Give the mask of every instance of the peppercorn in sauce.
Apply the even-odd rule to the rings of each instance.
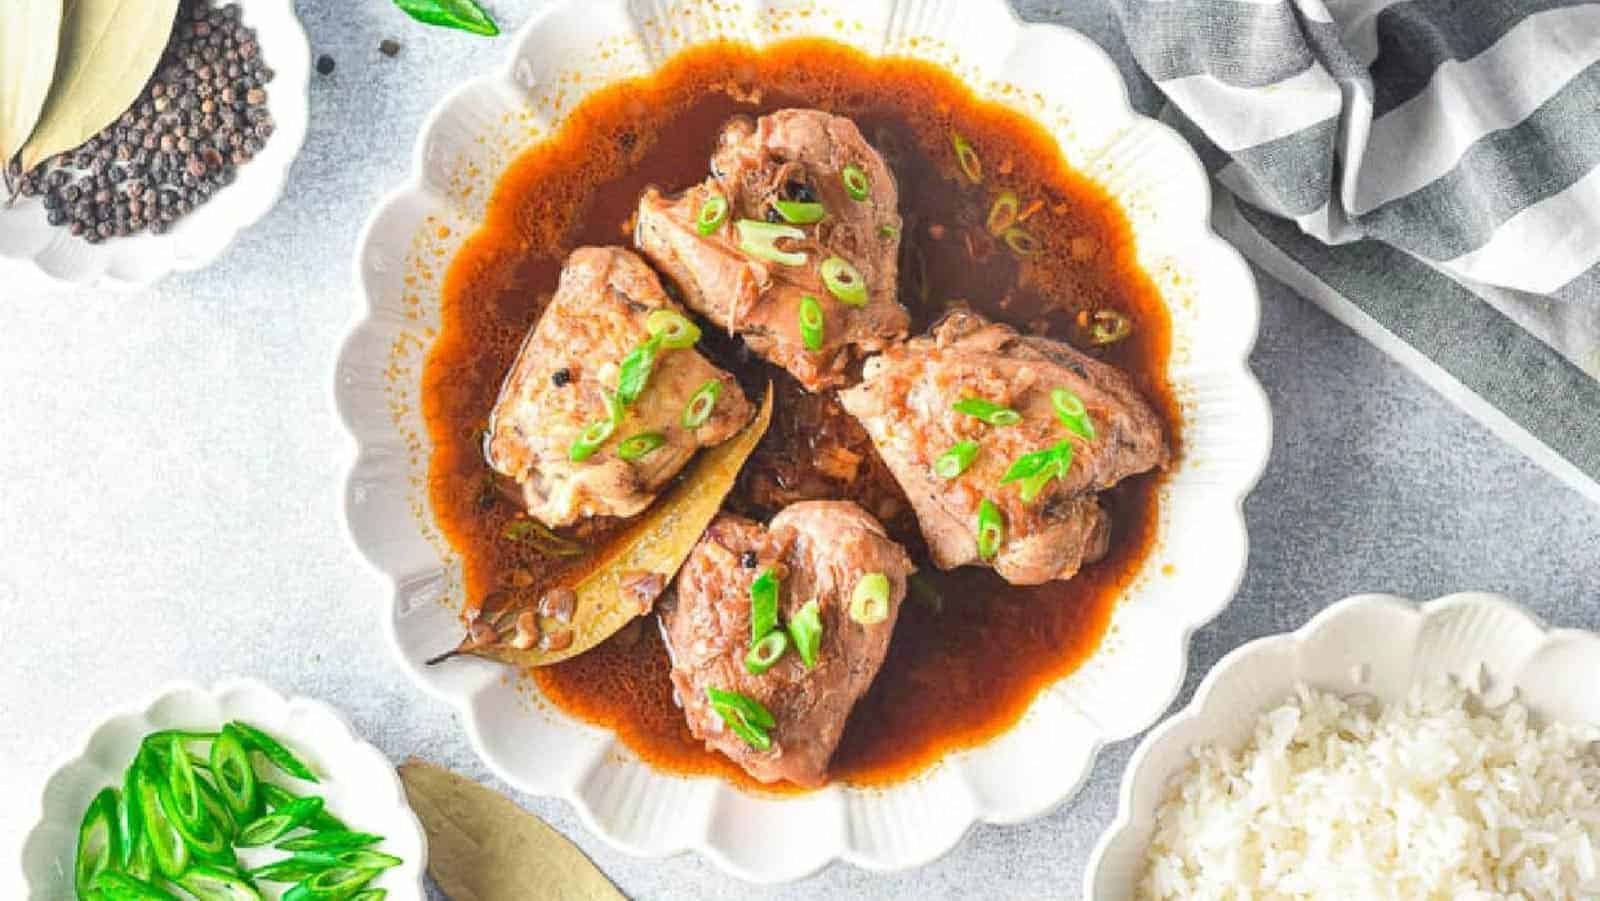
[[[446,278],[441,328],[424,372],[423,406],[433,445],[428,487],[438,523],[464,562],[469,597],[479,600],[496,591],[534,591],[570,560],[503,534],[519,507],[504,496],[483,459],[482,433],[506,371],[555,288],[563,258],[581,244],[628,244],[637,199],[652,184],[669,193],[702,181],[719,130],[730,117],[808,106],[851,117],[896,174],[902,218],[898,295],[921,333],[951,310],[965,307],[1028,332],[1067,341],[1126,371],[1157,410],[1176,444],[1179,419],[1166,373],[1171,327],[1157,290],[1136,264],[1131,230],[1106,192],[1067,167],[1049,133],[1013,110],[979,100],[941,68],[913,60],[876,60],[830,42],[806,40],[755,50],[739,45],[712,45],[685,52],[647,80],[617,84],[587,98],[555,136],[519,157],[499,180],[484,227],[460,250]],[[1017,722],[1039,690],[1073,671],[1098,646],[1117,598],[1136,575],[1155,540],[1160,473],[1131,477],[1101,496],[1113,519],[1110,553],[1068,581],[1014,588],[990,570],[939,571],[930,564],[910,506],[859,424],[827,393],[813,394],[718,330],[707,326],[699,347],[757,398],[769,380],[776,389],[774,421],[725,507],[763,520],[794,500],[851,498],[879,518],[919,564],[881,672],[852,713],[830,768],[833,777],[857,784],[885,783],[913,775],[948,751],[984,742]],[[652,616],[581,656],[531,672],[544,695],[575,716],[612,729],[642,758],[668,771],[716,774],[742,785],[754,784],[737,766],[693,738],[672,695],[669,662]],[[588,522],[561,535],[590,548],[603,544],[616,523]]]

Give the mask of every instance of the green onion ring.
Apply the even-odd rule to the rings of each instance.
[[[772,714],[758,701],[736,692],[721,690],[707,685],[706,692],[707,697],[711,704],[725,706],[737,711],[750,723],[764,729],[774,728],[776,723]]]
[[[1097,435],[1083,400],[1068,388],[1052,389],[1051,396],[1052,403],[1059,419],[1068,429],[1086,439],[1093,440]]]
[[[719,379],[708,379],[694,393],[686,405],[681,420],[682,426],[687,429],[697,429],[709,419],[721,394],[723,386]]]
[[[872,572],[864,575],[860,578],[854,588],[849,609],[849,617],[860,625],[869,626],[883,622],[889,616],[891,587],[887,575],[881,572]]]
[[[606,419],[591,424],[582,431],[569,447],[568,455],[571,462],[583,462],[592,456],[611,437],[617,425],[612,419]]]
[[[816,202],[805,202],[779,199],[772,202],[772,206],[786,222],[799,225],[817,223],[826,217],[826,210],[823,204]]]
[[[782,656],[789,646],[789,637],[782,629],[774,629],[759,641],[752,644],[744,660],[746,671],[754,675],[761,675],[771,668]]]
[[[1012,191],[1006,190],[999,195],[992,205],[988,214],[986,225],[990,234],[997,236],[1008,231],[1016,222],[1020,206],[1019,197]]]
[[[641,458],[651,453],[666,444],[666,438],[660,432],[645,432],[631,436],[620,443],[617,452],[619,458],[625,461],[633,461]]]
[[[1015,256],[1025,258],[1035,255],[1040,250],[1040,245],[1037,239],[1021,227],[1013,226],[1004,230],[1002,238]]]
[[[820,351],[824,345],[825,335],[824,314],[816,298],[810,295],[803,295],[800,300],[798,313],[800,333],[805,347],[812,351]]]
[[[782,250],[775,245],[779,239],[802,240],[807,236],[802,230],[790,225],[764,222],[748,219],[740,219],[734,223],[739,238],[738,245],[740,250],[754,257],[790,266],[803,266],[808,259],[804,252]]]
[[[87,897],[94,878],[102,872],[117,866],[121,855],[118,831],[118,795],[115,789],[106,787],[95,796],[86,810],[79,827],[75,863],[75,884],[79,897]]]
[[[980,502],[977,520],[977,547],[980,558],[990,560],[995,557],[1004,541],[1005,529],[1003,515],[993,502],[986,498]]]
[[[843,303],[857,307],[864,306],[868,301],[867,286],[858,269],[843,258],[835,256],[824,261],[819,268],[819,272],[830,293]]]
[[[1090,338],[1094,345],[1106,345],[1125,339],[1132,331],[1132,322],[1126,315],[1114,310],[1097,310],[1092,315],[1092,323],[1090,327]]]
[[[712,194],[702,205],[696,218],[696,229],[701,236],[708,236],[714,233],[728,218],[729,210],[729,204],[726,198],[719,194]]]
[[[942,479],[950,480],[959,476],[972,464],[979,452],[980,447],[977,441],[966,440],[959,442],[937,458],[934,464],[934,473]]]
[[[691,347],[697,342],[701,335],[699,327],[685,315],[670,309],[659,309],[651,312],[646,319],[646,328],[651,336],[661,338],[662,346],[671,349],[683,349]]]
[[[981,398],[969,397],[960,400],[951,406],[953,410],[978,419],[990,425],[1001,427],[1014,425],[1023,421],[1019,412]]]
[[[750,585],[751,608],[750,619],[752,643],[758,642],[777,626],[780,588],[780,582],[773,567],[766,567]]]
[[[787,628],[796,649],[805,667],[809,669],[815,665],[823,632],[818,601],[811,600],[801,607],[789,620]]]
[[[841,179],[846,192],[854,201],[866,201],[870,195],[870,181],[866,173],[859,165],[853,163],[844,167],[841,173]]]
[[[620,365],[616,398],[623,406],[631,406],[642,394],[647,386],[663,340],[661,335],[655,334],[624,357]]]
[[[962,171],[973,184],[980,184],[983,180],[982,162],[976,151],[968,141],[959,132],[951,131],[950,136],[952,146],[956,154],[958,163]]]

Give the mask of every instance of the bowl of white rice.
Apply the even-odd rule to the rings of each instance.
[[[1228,654],[1204,679],[1190,704],[1149,734],[1136,750],[1123,777],[1118,817],[1090,856],[1085,896],[1092,899],[1528,899],[1600,897],[1600,635],[1549,628],[1503,596],[1467,592],[1420,604],[1389,595],[1360,595],[1333,604],[1296,632],[1260,638]]]

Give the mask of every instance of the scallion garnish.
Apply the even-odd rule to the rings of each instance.
[[[1020,203],[1018,196],[1013,191],[1007,190],[1001,193],[993,203],[988,214],[986,225],[991,235],[999,236],[1016,224]]]
[[[952,131],[950,135],[952,146],[956,154],[958,163],[962,171],[973,184],[980,184],[983,180],[982,162],[976,151],[968,141],[958,132]]]
[[[1061,441],[1050,448],[1019,457],[1008,469],[1001,481],[1001,485],[1022,480],[1021,498],[1026,503],[1031,503],[1052,479],[1066,476],[1074,456],[1073,446],[1070,441]]]
[[[741,219],[734,222],[739,238],[738,249],[754,257],[791,266],[801,266],[807,262],[806,253],[795,251],[785,251],[777,247],[776,242],[782,239],[803,240],[806,233],[792,225],[769,223],[748,219]]]
[[[1114,310],[1098,310],[1093,313],[1089,330],[1091,342],[1096,345],[1107,345],[1125,339],[1132,331],[1132,322],[1126,315]]]
[[[865,201],[870,196],[870,181],[866,173],[859,165],[853,163],[844,167],[841,173],[841,179],[846,192],[854,201]]]
[[[858,269],[843,258],[835,256],[824,261],[819,268],[819,272],[830,293],[843,303],[852,306],[864,306],[868,301],[867,287]]]
[[[986,498],[980,502],[977,520],[977,547],[980,558],[987,560],[992,559],[998,552],[1003,543],[1005,530],[1003,515],[993,502]]]
[[[682,426],[687,429],[696,429],[705,423],[713,411],[722,391],[722,382],[717,379],[708,379],[694,393],[686,405],[681,420]]]
[[[633,461],[641,458],[653,452],[666,444],[666,438],[660,432],[645,432],[631,436],[620,443],[617,452],[619,458],[625,461]]]
[[[789,637],[782,629],[774,629],[759,641],[752,644],[744,660],[746,671],[754,675],[763,674],[773,666],[782,656],[789,646]]]
[[[980,447],[977,441],[966,440],[957,443],[937,458],[934,465],[934,473],[941,478],[947,480],[956,478],[972,464],[979,452]]]
[[[772,202],[773,207],[784,221],[796,225],[810,224],[818,222],[826,217],[825,207],[820,202],[809,202],[779,199]]]
[[[789,620],[787,628],[796,649],[805,667],[809,669],[815,665],[823,632],[818,601],[811,600],[801,607]]]
[[[798,313],[800,332],[805,348],[814,351],[822,350],[825,340],[825,328],[823,311],[817,299],[810,295],[803,295],[800,301]]]
[[[702,205],[696,218],[696,227],[699,234],[703,236],[708,236],[714,233],[728,218],[729,210],[729,204],[726,198],[719,194],[712,194]]]
[[[990,425],[1003,427],[1014,425],[1022,421],[1021,415],[1013,409],[999,405],[981,398],[970,397],[963,398],[951,406],[953,410],[978,419]]]
[[[864,575],[859,579],[853,591],[849,611],[850,618],[859,624],[869,626],[883,622],[888,616],[890,601],[890,583],[888,577],[883,572],[872,572]]]
[[[744,695],[707,686],[706,695],[714,713],[742,739],[751,746],[762,751],[769,749],[771,745],[769,730],[775,727],[775,720],[770,712],[758,702]]]
[[[648,383],[656,358],[664,340],[658,333],[628,353],[620,364],[616,397],[623,406],[631,406],[641,395]]]
[[[591,424],[584,429],[569,447],[568,457],[573,462],[583,462],[592,456],[611,436],[615,430],[617,424],[609,418]]]
[[[899,229],[895,225],[885,224],[879,227],[878,231],[880,236],[886,239],[896,239],[899,235]]]
[[[778,607],[780,583],[774,568],[766,567],[750,585],[751,607],[750,622],[752,643],[758,642],[776,627],[778,619]]]
[[[646,319],[646,328],[651,336],[660,338],[663,347],[670,349],[685,349],[693,346],[701,336],[701,332],[697,325],[686,316],[674,310],[660,309],[651,312]]]
[[[1021,227],[1013,226],[1004,230],[1002,238],[1015,256],[1023,258],[1032,256],[1039,251],[1040,245],[1037,239]]]
[[[1097,435],[1084,403],[1080,397],[1067,388],[1056,388],[1051,391],[1052,403],[1059,419],[1068,429],[1086,439],[1093,440]]]
[[[116,790],[108,787],[101,790],[94,798],[85,812],[79,828],[75,865],[75,883],[79,898],[90,898],[90,886],[97,875],[118,865],[119,838],[117,828],[118,799]]]

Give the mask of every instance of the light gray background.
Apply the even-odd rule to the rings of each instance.
[[[345,541],[338,494],[351,446],[328,401],[335,353],[355,304],[349,264],[359,226],[382,192],[401,179],[422,116],[455,82],[495,64],[504,44],[413,25],[382,2],[298,2],[314,51],[335,56],[337,72],[312,78],[311,133],[282,204],[206,272],[176,277],[137,296],[23,290],[0,277],[0,750],[0,886],[8,884],[44,778],[111,709],[141,703],[166,681],[243,674],[336,704],[395,761],[418,754],[489,782],[448,709],[410,686],[375,633],[387,590]],[[1466,588],[1504,591],[1558,625],[1600,628],[1600,511],[1505,446],[1377,351],[1290,291],[1260,275],[1264,314],[1253,365],[1273,401],[1276,433],[1271,466],[1247,505],[1253,548],[1247,577],[1230,610],[1196,636],[1185,696],[1222,653],[1253,637],[1297,627],[1325,604],[1351,593],[1381,589],[1423,598]],[[1114,815],[1116,787],[1133,742],[1106,749],[1080,795],[1052,814],[1024,826],[976,828],[947,858],[916,872],[885,877],[838,865],[772,898],[1078,898],[1087,852]],[[693,857],[648,862],[621,856],[584,831],[562,803],[522,796],[517,799],[577,842],[633,898],[745,898],[760,895]],[[1025,17],[1068,23],[1099,41],[1136,77],[1109,12],[1098,3],[1021,3]],[[491,5],[509,32],[538,4],[496,0]],[[380,57],[378,41],[393,35],[405,44],[398,59]]]

